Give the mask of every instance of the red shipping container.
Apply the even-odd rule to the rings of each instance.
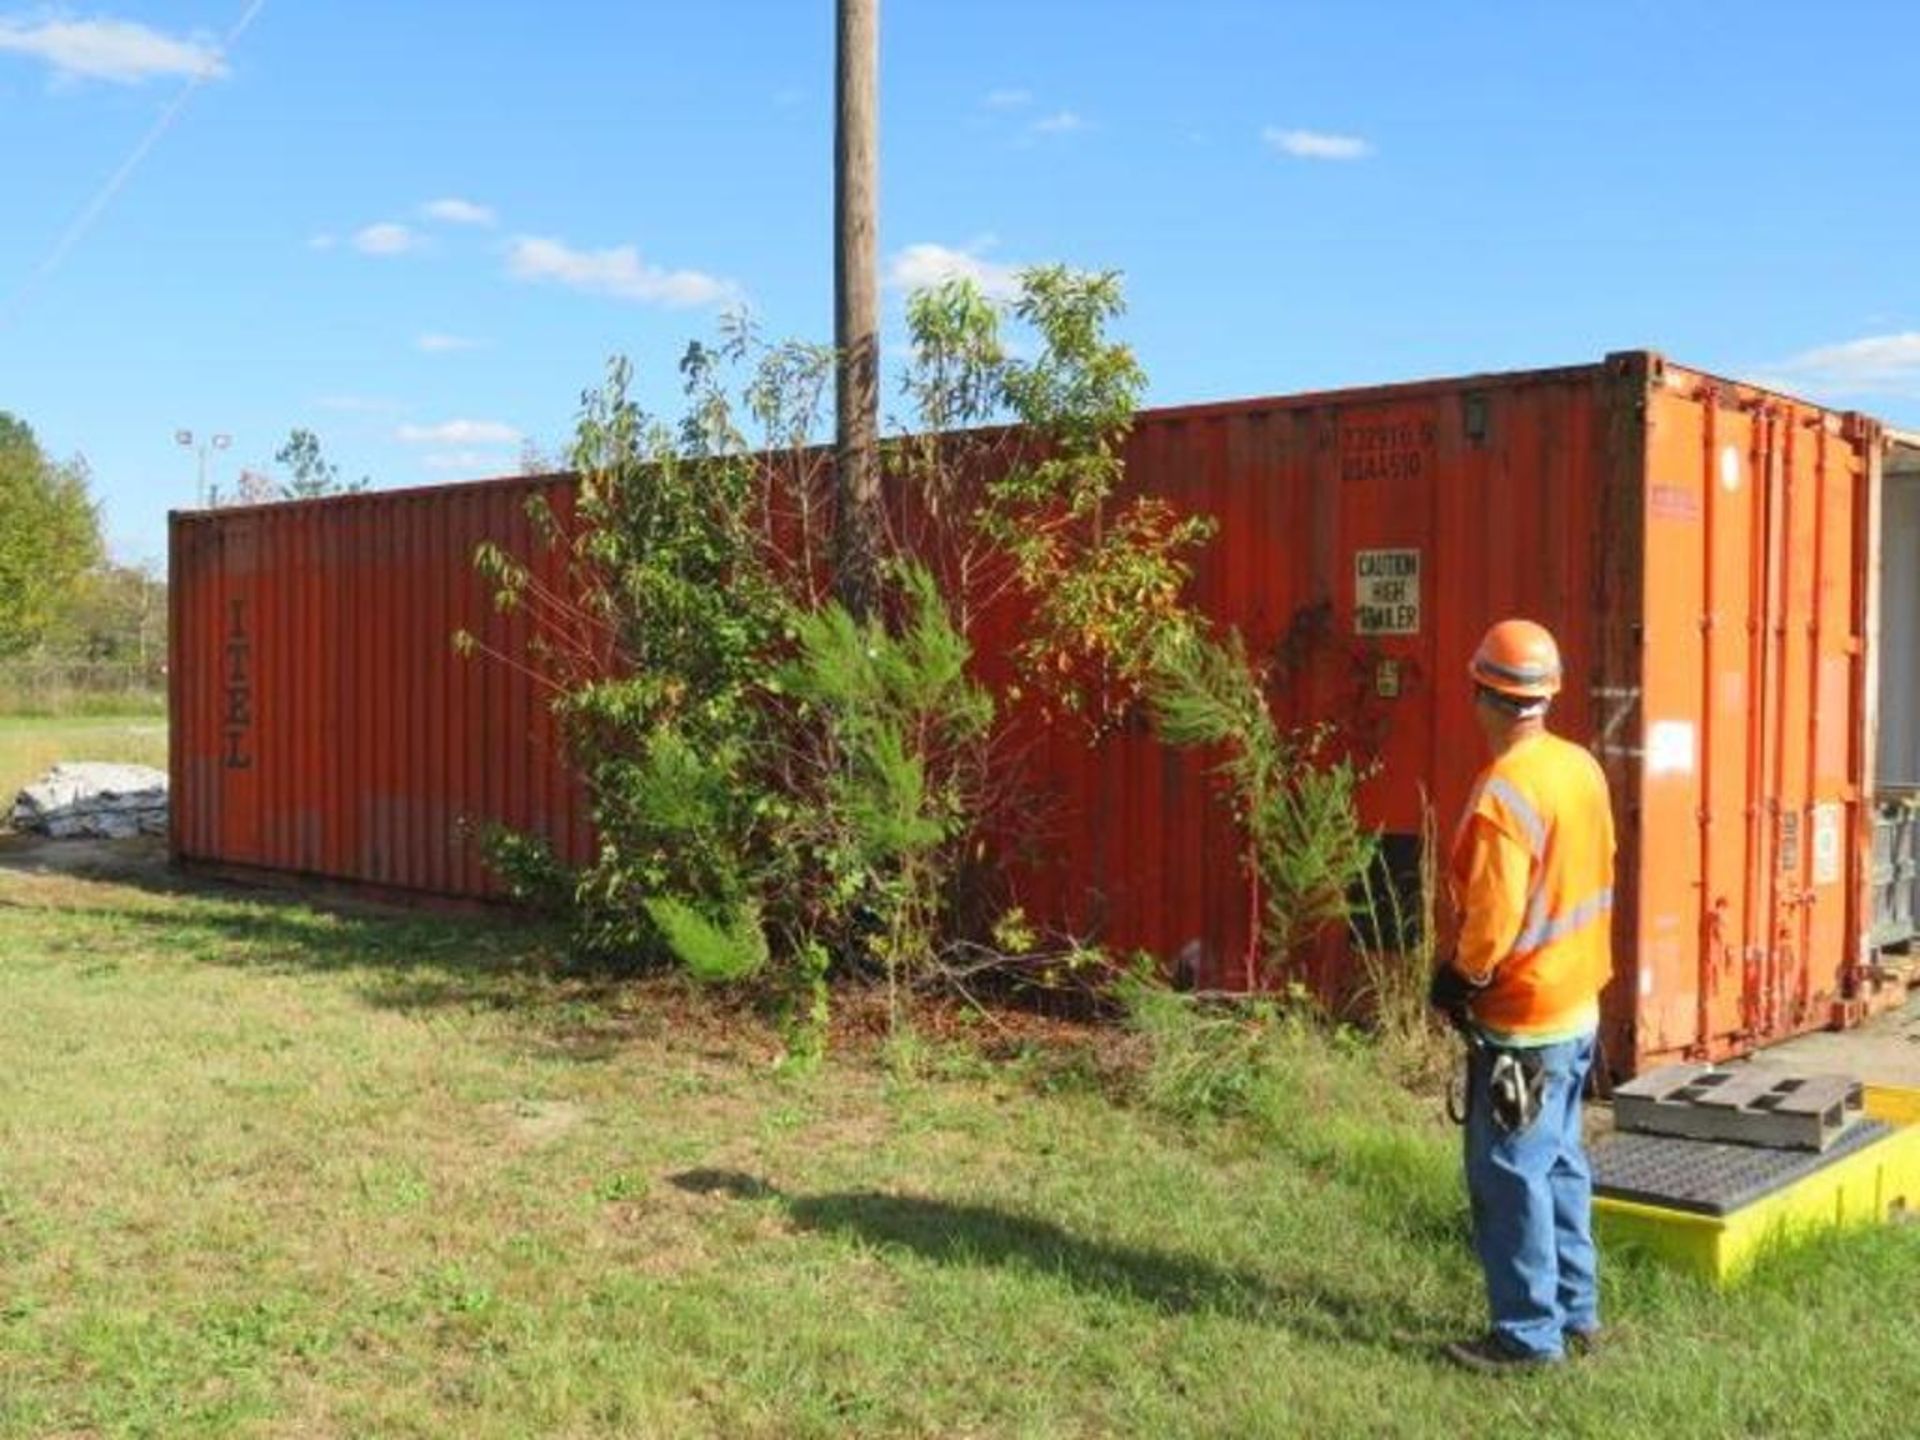
[[[1606,999],[1608,1055],[1618,1071],[1685,1056],[1720,1058],[1857,1014],[1869,914],[1872,601],[1880,452],[1878,425],[1632,352],[1583,366],[1142,413],[1128,446],[1128,486],[1220,521],[1196,569],[1195,600],[1272,666],[1274,707],[1290,723],[1330,722],[1356,754],[1380,762],[1362,805],[1403,871],[1415,862],[1425,798],[1445,838],[1484,757],[1463,667],[1488,622],[1524,613],[1556,631],[1570,672],[1554,725],[1601,756],[1613,786],[1621,838],[1614,981]],[[464,627],[507,655],[525,646],[525,618],[495,614],[470,558],[481,541],[499,543],[564,578],[523,515],[535,491],[565,504],[565,480],[507,481],[173,517],[174,852],[181,858],[468,898],[492,893],[461,822],[500,822],[550,836],[563,857],[584,857],[591,840],[538,682],[509,665],[461,661],[450,637]],[[1120,950],[1147,949],[1199,985],[1235,988],[1248,979],[1252,901],[1237,835],[1198,757],[1170,752],[1136,729],[1093,746],[1067,727],[1039,728],[1023,716],[1038,829],[1006,840],[1008,898],[1037,922]],[[974,634],[983,670],[1001,674],[1010,638],[1003,615]]]

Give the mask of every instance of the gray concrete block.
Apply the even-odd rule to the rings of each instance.
[[[1784,1149],[1823,1151],[1863,1117],[1862,1086],[1850,1076],[1798,1074],[1769,1066],[1743,1066],[1728,1071],[1701,1066],[1671,1066],[1620,1087],[1615,1093],[1615,1125],[1621,1131]]]

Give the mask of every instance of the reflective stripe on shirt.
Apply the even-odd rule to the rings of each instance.
[[[1517,787],[1502,776],[1493,776],[1486,783],[1483,793],[1493,795],[1509,810],[1526,833],[1532,857],[1536,861],[1542,859],[1546,847],[1547,827],[1537,812]]]
[[[1577,932],[1613,909],[1613,890],[1607,889],[1579,904],[1563,916],[1549,917],[1543,913],[1543,898],[1537,895],[1529,909],[1526,923],[1513,945],[1514,954],[1524,954],[1537,950],[1554,941]]]

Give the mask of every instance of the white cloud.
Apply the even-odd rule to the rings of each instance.
[[[637,249],[630,245],[595,251],[573,249],[557,239],[521,236],[513,241],[508,254],[508,271],[515,278],[531,282],[553,282],[586,292],[672,308],[700,307],[737,299],[739,291],[733,283],[695,270],[671,270],[643,261]]]
[[[992,110],[1010,110],[1023,108],[1032,104],[1034,97],[1030,91],[1023,89],[995,89],[982,98],[983,107]]]
[[[1037,134],[1062,134],[1076,132],[1086,128],[1086,122],[1079,114],[1070,110],[1063,110],[1036,121],[1031,128]]]
[[[497,225],[497,214],[492,208],[460,198],[448,197],[429,202],[421,207],[421,214],[426,218],[448,224],[487,227]]]
[[[1813,348],[1767,368],[1753,380],[1770,388],[1795,391],[1817,398],[1832,395],[1868,395],[1920,397],[1920,332],[1909,331],[1867,337]]]
[[[1018,267],[988,260],[971,250],[954,248],[932,243],[918,243],[906,247],[895,254],[887,265],[886,280],[893,288],[910,291],[931,287],[953,279],[970,279],[989,297],[999,299],[1011,298],[1018,291]]]
[[[379,222],[365,227],[354,234],[351,244],[363,254],[379,256],[399,255],[419,249],[423,239],[418,232],[403,224],[391,222]]]
[[[1262,131],[1262,139],[1270,147],[1284,154],[1297,158],[1336,161],[1349,161],[1362,159],[1374,154],[1374,147],[1363,138],[1305,130],[1268,127]]]
[[[521,432],[503,422],[456,419],[433,425],[403,424],[397,428],[394,436],[403,443],[461,446],[514,444],[521,439]]]
[[[444,353],[468,350],[478,348],[481,342],[473,338],[430,332],[419,335],[415,341],[415,347],[424,353]]]
[[[497,471],[501,463],[498,457],[481,451],[463,450],[448,452],[435,452],[424,455],[421,462],[429,471],[480,472]]]
[[[130,84],[158,76],[182,76],[203,80],[223,77],[229,72],[217,47],[204,42],[172,37],[135,22],[109,19],[75,20],[50,16],[32,21],[20,18],[0,18],[0,51],[28,55],[48,63],[59,77],[94,79]]]

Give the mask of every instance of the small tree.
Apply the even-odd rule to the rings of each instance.
[[[285,498],[291,498],[274,479],[270,473],[250,468],[241,468],[230,497],[222,497],[216,489],[214,503],[216,507],[224,502],[236,506],[250,506],[270,504]]]
[[[569,572],[565,594],[541,586],[526,559],[489,547],[477,557],[504,607],[524,609],[541,638],[524,661],[549,685],[586,784],[601,851],[578,875],[561,875],[525,837],[494,837],[493,855],[519,887],[563,896],[588,947],[636,960],[673,958],[707,979],[757,979],[783,1002],[796,1054],[818,1051],[830,968],[874,968],[896,981],[936,942],[950,868],[941,857],[964,837],[964,796],[954,761],[990,720],[991,704],[966,674],[969,654],[930,578],[906,565],[892,570],[895,623],[858,622],[825,595],[822,477],[808,446],[832,356],[804,346],[762,347],[744,326],[731,327],[717,349],[694,345],[682,363],[687,409],[676,426],[653,420],[633,400],[628,362],[613,360],[605,386],[585,396],[572,460],[580,481],[569,518],[537,502],[534,515]],[[722,378],[730,362],[748,366],[738,393]]]
[[[280,490],[281,497],[288,500],[306,500],[365,490],[370,482],[364,475],[357,483],[347,484],[340,481],[338,466],[324,456],[318,436],[312,430],[298,427],[291,430],[288,440],[275,453],[275,462],[290,472],[291,478]]]
[[[1097,736],[1114,727],[1141,698],[1159,647],[1194,624],[1185,599],[1192,555],[1213,532],[1208,517],[1181,515],[1159,498],[1122,496],[1123,450],[1146,383],[1133,351],[1107,333],[1124,308],[1118,276],[1046,267],[1024,272],[1018,297],[1006,308],[989,301],[972,281],[956,280],[918,293],[908,303],[914,357],[904,390],[915,412],[915,433],[895,445],[896,468],[911,492],[924,497],[942,537],[931,547],[949,556],[947,583],[965,619],[994,604],[1016,602],[1029,618],[1015,654],[1024,682],[1042,696],[1051,711],[1077,717]],[[1025,332],[1017,346],[1004,335],[1010,325]]]
[[[0,657],[22,654],[42,643],[83,576],[99,563],[104,553],[95,504],[89,493],[87,468],[81,459],[58,465],[46,456],[28,425],[0,411]]]
[[[955,281],[912,297],[909,310],[916,355],[906,389],[927,425],[900,446],[904,471],[923,492],[944,498],[954,475],[974,478],[958,575],[986,576],[989,604],[1010,589],[1028,619],[1014,657],[1051,714],[1077,717],[1097,739],[1146,701],[1162,741],[1181,748],[1226,748],[1227,801],[1247,840],[1247,876],[1261,916],[1257,944],[1267,980],[1311,938],[1350,914],[1350,895],[1373,861],[1374,841],[1360,824],[1353,794],[1362,774],[1334,751],[1325,730],[1290,731],[1276,724],[1267,700],[1267,676],[1252,664],[1237,631],[1219,635],[1186,597],[1192,557],[1214,533],[1209,517],[1182,515],[1158,497],[1124,495],[1124,448],[1145,379],[1130,349],[1108,337],[1108,326],[1123,310],[1118,278],[1055,268],[1026,272],[1018,298],[1003,311],[968,281]],[[1009,321],[1028,330],[1026,345],[1010,346],[1001,332]]]
[[[1195,631],[1160,649],[1148,684],[1160,734],[1173,746],[1224,750],[1218,771],[1227,780],[1234,819],[1247,839],[1246,871],[1259,901],[1258,944],[1265,974],[1248,973],[1249,986],[1268,980],[1315,935],[1354,914],[1354,894],[1373,864],[1378,842],[1360,823],[1354,792],[1365,775],[1351,760],[1331,753],[1328,727],[1289,731],[1275,723],[1267,700],[1265,676],[1251,664],[1237,630],[1218,640]]]

